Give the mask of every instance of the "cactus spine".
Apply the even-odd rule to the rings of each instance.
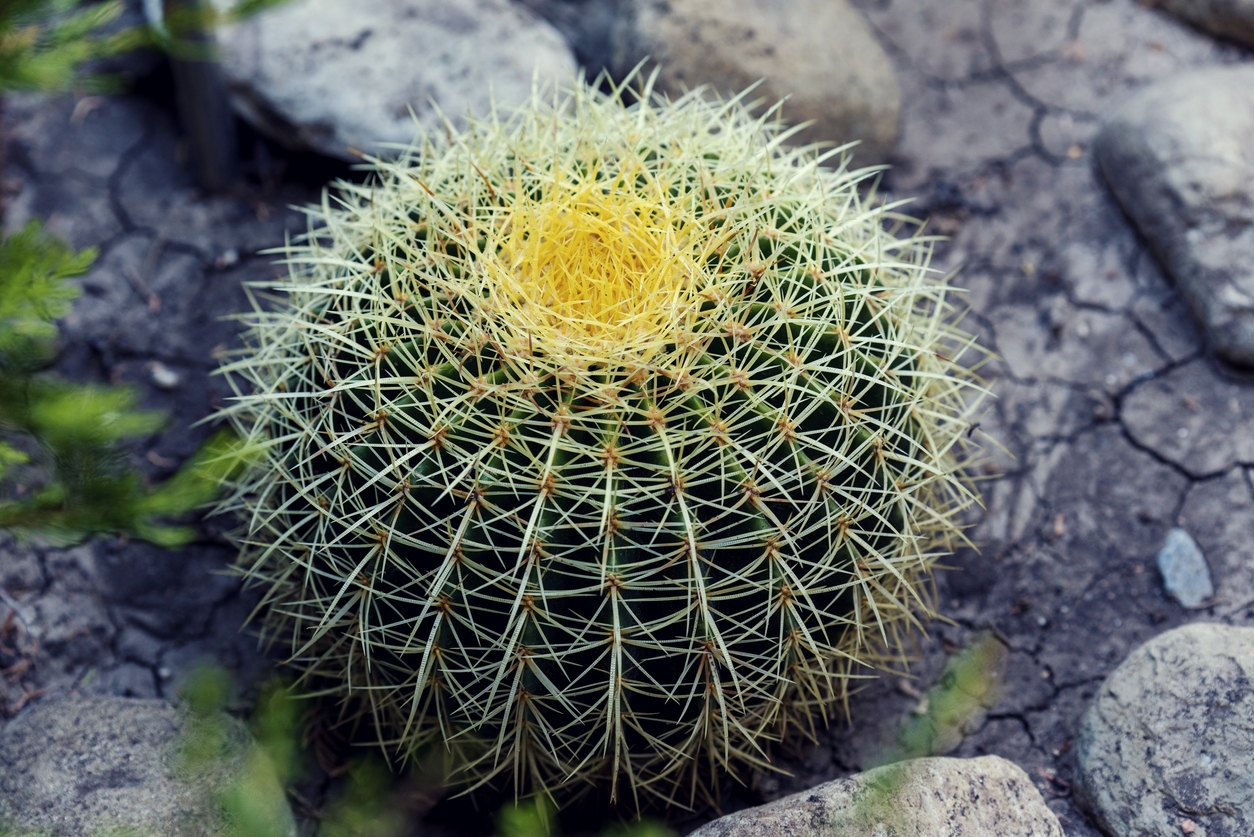
[[[739,101],[715,102],[694,94],[668,104],[645,93],[635,105],[580,84],[559,96],[428,138],[311,209],[311,235],[285,250],[292,272],[285,299],[249,314],[249,348],[226,366],[239,395],[226,412],[266,455],[233,497],[248,522],[240,568],[266,591],[268,633],[283,642],[291,662],[372,720],[387,748],[408,756],[434,745],[460,751],[463,782],[512,781],[515,791],[602,786],[623,801],[692,804],[720,771],[768,764],[767,746],[791,724],[811,725],[929,609],[929,567],[959,537],[956,516],[974,500],[960,473],[976,382],[953,358],[973,345],[954,326],[949,286],[928,271],[928,241],[885,233],[894,213],[860,199],[858,185],[874,172],[827,168],[812,150],[788,149],[774,123],[753,117]]]

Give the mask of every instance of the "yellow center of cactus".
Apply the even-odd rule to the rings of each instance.
[[[536,200],[520,193],[504,225],[492,279],[498,309],[503,309],[514,324],[551,352],[565,346],[604,351],[640,350],[673,334],[693,300],[699,270],[690,255],[693,224],[690,217],[667,202],[665,187],[637,173],[620,173],[612,179],[598,179],[595,175],[576,181],[556,182]]]

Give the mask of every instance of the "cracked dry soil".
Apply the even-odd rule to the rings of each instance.
[[[1002,699],[952,754],[999,754],[1021,765],[1039,786],[1070,836],[1098,834],[1069,794],[1079,722],[1099,683],[1130,650],[1158,633],[1193,620],[1254,624],[1254,381],[1214,361],[1183,304],[1095,173],[1087,148],[1102,116],[1129,91],[1185,68],[1251,60],[1249,55],[1130,0],[863,0],[859,4],[893,59],[904,90],[903,138],[883,185],[892,197],[917,196],[913,211],[951,239],[937,248],[937,267],[960,270],[959,285],[968,289],[969,325],[999,357],[983,370],[995,394],[981,428],[993,440],[983,491],[986,511],[971,535],[981,548],[956,554],[939,577],[940,607],[952,622],[932,625],[911,671],[925,688],[951,651],[990,629],[1009,649]],[[261,250],[304,228],[303,216],[285,207],[315,199],[328,170],[285,177],[264,143],[254,144],[252,183],[230,197],[200,198],[178,160],[182,153],[168,95],[141,92],[102,100],[15,98],[6,114],[10,229],[37,215],[76,246],[99,246],[101,254],[64,329],[62,372],[73,377],[137,383],[147,406],[171,411],[170,427],[138,452],[154,477],[166,475],[209,433],[195,423],[218,405],[226,390],[210,373],[237,328],[221,318],[246,307],[241,283],[280,275]],[[68,691],[141,696],[172,695],[181,673],[206,655],[232,666],[247,685],[270,665],[240,627],[253,604],[221,570],[232,556],[209,520],[201,541],[175,554],[103,538],[69,551],[0,542],[1,614],[18,607],[0,626],[0,716],[44,695]],[[851,701],[849,721],[781,755],[792,776],[765,777],[752,789],[729,790],[727,808],[739,808],[866,768],[917,703],[917,689],[891,675],[868,683]],[[1164,593],[1153,559],[1174,524],[1193,534],[1210,564],[1217,594],[1207,608],[1187,612]],[[179,376],[173,389],[155,385],[154,363]]]

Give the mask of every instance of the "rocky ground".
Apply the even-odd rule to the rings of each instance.
[[[278,269],[256,251],[282,242],[286,234],[304,229],[303,217],[287,206],[316,198],[318,189],[275,182],[280,169],[268,170],[264,149],[250,165],[261,172],[257,182],[228,197],[204,198],[181,163],[187,154],[176,131],[169,94],[159,85],[132,95],[102,98],[10,98],[6,114],[8,229],[16,229],[32,216],[45,219],[47,229],[79,247],[98,247],[99,260],[81,282],[82,294],[63,326],[63,354],[57,370],[69,377],[133,384],[143,392],[143,406],[169,412],[168,428],[135,453],[153,480],[169,476],[212,430],[197,424],[219,406],[227,387],[212,375],[221,353],[234,345],[238,328],[223,318],[246,307],[245,282],[274,278]],[[253,606],[240,597],[237,583],[222,573],[231,555],[210,521],[200,541],[175,553],[120,539],[98,539],[68,551],[0,540],[0,589],[13,613],[0,627],[0,651],[8,668],[0,687],[0,715],[11,716],[31,700],[72,689],[88,693],[171,697],[177,676],[202,659],[219,659],[248,682],[269,665],[240,628]]]
[[[851,701],[848,721],[783,756],[792,776],[763,776],[751,790],[729,790],[728,807],[741,807],[865,769],[885,751],[950,653],[989,630],[1009,649],[999,702],[973,722],[952,756],[1000,755],[1023,767],[1071,836],[1099,833],[1072,796],[1081,719],[1102,681],[1138,644],[1193,620],[1254,625],[1254,380],[1211,356],[1188,311],[1098,175],[1090,151],[1099,123],[1114,105],[1145,84],[1194,67],[1249,62],[1251,55],[1132,0],[862,0],[860,7],[892,59],[903,90],[903,134],[882,187],[893,197],[917,197],[913,210],[950,239],[937,247],[937,267],[958,270],[970,306],[969,325],[997,355],[983,370],[995,395],[979,431],[991,440],[983,487],[985,514],[971,535],[979,547],[956,554],[939,580],[941,609],[949,619],[922,637],[913,681],[891,675],[869,683]],[[126,97],[10,100],[6,113],[8,229],[36,215],[76,246],[98,246],[101,254],[64,331],[63,373],[74,377],[136,383],[146,405],[171,411],[170,427],[137,453],[155,478],[169,473],[210,430],[197,423],[219,405],[226,388],[211,372],[235,339],[235,324],[222,318],[248,305],[241,283],[267,280],[280,272],[261,251],[303,227],[303,217],[287,205],[314,200],[321,182],[347,168],[284,154],[247,135],[248,185],[226,198],[198,195],[186,168],[168,91],[155,80]],[[13,716],[27,703],[61,693],[168,696],[195,660],[216,657],[250,683],[270,665],[241,626],[253,604],[222,571],[232,556],[210,522],[202,541],[176,554],[107,538],[68,551],[0,541],[0,635],[0,717]],[[1186,610],[1166,592],[1154,559],[1174,526],[1190,534],[1209,564],[1215,594],[1201,608]]]

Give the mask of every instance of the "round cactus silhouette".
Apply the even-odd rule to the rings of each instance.
[[[948,282],[928,269],[929,241],[892,232],[909,222],[859,192],[875,170],[851,171],[842,158],[787,146],[775,121],[695,93],[673,102],[577,86],[509,113],[435,132],[310,209],[311,233],[285,249],[291,279],[249,316],[248,347],[225,365],[238,395],[225,411],[261,454],[229,504],[246,516],[240,569],[265,591],[265,631],[318,689],[341,696],[402,757],[435,747],[458,753],[457,781],[511,783],[516,793],[601,787],[627,803],[693,804],[719,773],[769,765],[769,744],[792,727],[811,728],[930,611],[930,566],[961,537],[957,517],[975,498],[961,472],[979,385],[958,358],[975,344],[957,329]]]

